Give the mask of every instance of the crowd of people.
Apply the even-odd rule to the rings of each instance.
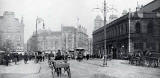
[[[79,60],[87,59],[87,60],[92,57],[88,54],[87,55],[79,54],[78,55],[78,56],[74,58],[71,58],[69,54],[67,52],[63,52],[63,54],[60,53],[62,53],[59,49],[58,52],[55,54],[51,52],[52,53],[48,53],[40,52],[42,53],[35,52],[31,54],[32,53],[26,52],[24,54],[12,53],[4,53],[2,58],[1,61],[2,59],[2,64],[6,65],[7,67],[10,63],[14,63],[15,65],[20,61],[24,61],[25,64],[27,64],[27,61],[30,60],[34,60],[35,64],[36,63],[42,62],[46,59],[50,60],[53,56],[55,60],[63,60],[74,59],[78,59],[76,60],[81,59]]]
[[[26,62],[28,59],[28,58],[27,54],[21,55],[23,54],[13,53],[4,53],[2,57],[1,55],[2,59],[1,57],[2,64],[6,65],[7,66],[10,64],[8,63],[15,62],[13,63],[18,64],[16,63],[22,60],[25,59]]]
[[[45,57],[45,55],[43,54],[35,54],[37,53],[33,54],[30,54],[26,52],[27,53],[22,54],[14,53],[7,53],[1,54],[1,58],[0,61],[1,59],[1,64],[8,66],[10,63],[14,63],[16,66],[19,61],[24,61],[25,64],[27,64],[29,60],[34,60],[35,62],[36,63],[44,61]]]

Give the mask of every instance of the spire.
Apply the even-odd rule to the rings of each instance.
[[[136,11],[139,11],[141,7],[140,6],[138,0],[137,3]]]

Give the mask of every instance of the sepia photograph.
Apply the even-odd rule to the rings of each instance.
[[[160,0],[0,0],[0,78],[160,78]]]

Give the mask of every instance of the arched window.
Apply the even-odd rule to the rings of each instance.
[[[135,30],[137,31],[134,32],[138,33],[141,33],[141,26],[140,22],[137,22],[135,26]]]
[[[149,34],[153,34],[153,23],[154,22],[150,21],[147,26],[147,33]]]

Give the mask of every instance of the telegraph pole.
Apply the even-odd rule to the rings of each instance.
[[[130,31],[131,23],[131,9],[129,9],[129,16],[128,17],[129,21],[128,19],[129,29],[128,27],[129,31],[128,40],[129,38],[128,43],[129,54],[131,51],[131,42],[130,44],[131,40],[130,38],[131,36],[131,32],[130,34],[131,30]]]
[[[111,10],[115,10],[116,12],[116,9],[107,7],[106,2],[106,0],[104,0],[104,4],[102,5],[104,5],[103,9],[96,7],[98,8],[94,8],[94,9],[98,9],[102,11],[103,11],[103,16],[104,20],[103,24],[104,22],[104,56],[103,66],[107,66],[107,48],[106,43],[107,45],[106,38],[106,28],[108,27],[105,26],[106,24],[106,15],[107,15],[106,11],[109,12]],[[112,13],[113,13],[113,12],[112,11]]]
[[[104,26],[106,23],[106,0],[104,0]]]
[[[106,23],[106,0],[104,0],[104,59],[103,66],[107,66],[107,55],[106,42],[106,25],[105,27]]]

